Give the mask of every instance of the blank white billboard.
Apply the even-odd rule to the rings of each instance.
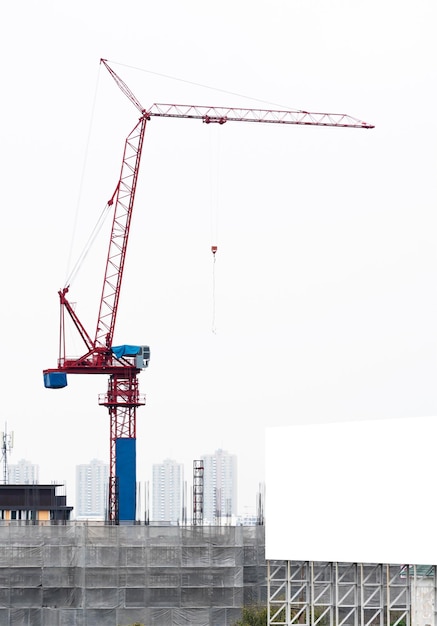
[[[286,426],[266,429],[266,556],[268,560],[299,560],[332,562],[437,564],[437,551],[435,509],[437,478],[436,461],[437,417],[417,417]]]

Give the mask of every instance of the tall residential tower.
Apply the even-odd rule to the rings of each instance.
[[[214,454],[203,456],[204,466],[204,522],[207,524],[231,524],[232,518],[237,515],[237,457],[219,448]]]
[[[8,464],[7,471],[8,478],[7,482],[10,484],[37,484],[39,481],[39,466],[32,463],[22,458],[17,464]]]
[[[152,521],[159,522],[179,523],[182,519],[183,465],[171,459],[166,459],[161,463],[157,464],[153,464],[152,506]]]
[[[75,517],[81,519],[105,520],[108,503],[109,464],[96,459],[92,459],[89,464],[83,464],[76,466],[76,496]]]

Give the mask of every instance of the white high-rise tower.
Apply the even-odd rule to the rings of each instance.
[[[222,524],[231,523],[232,517],[237,514],[237,457],[221,449],[217,449],[213,455],[203,455],[204,467],[204,522],[208,524]]]
[[[39,481],[39,466],[32,463],[24,459],[20,459],[17,464],[8,464],[7,469],[8,480],[6,481],[10,484],[37,484]]]
[[[75,517],[81,519],[87,519],[104,520],[108,504],[108,495],[109,465],[97,459],[92,459],[89,464],[83,464],[76,466],[76,498]]]
[[[152,506],[152,521],[176,523],[182,521],[182,500],[183,478],[183,465],[171,459],[165,459],[161,464],[153,464]]]

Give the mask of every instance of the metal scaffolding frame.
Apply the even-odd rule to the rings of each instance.
[[[204,499],[204,460],[193,460],[193,504],[192,521],[193,525],[203,526]]]
[[[308,626],[419,626],[423,624],[436,624],[436,566],[426,566],[297,561],[285,561],[273,560],[267,562],[268,604],[269,626],[289,626],[298,624]],[[424,602],[423,593],[427,594]]]

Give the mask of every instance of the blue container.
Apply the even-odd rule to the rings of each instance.
[[[118,518],[120,522],[127,521],[135,521],[136,515],[136,439],[132,438],[120,438],[116,440],[116,469],[115,467],[118,489]]]
[[[45,372],[44,375],[44,386],[47,388],[54,389],[63,388],[67,386],[67,377],[66,373],[62,372]]]

